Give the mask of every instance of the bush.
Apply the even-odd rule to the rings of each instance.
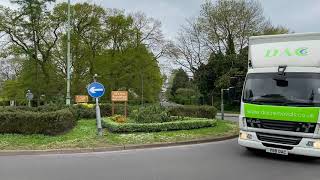
[[[198,103],[199,95],[196,90],[188,88],[181,88],[177,89],[175,94],[173,98],[173,101],[179,104],[187,105],[196,104]]]
[[[140,123],[159,123],[172,121],[172,119],[165,108],[159,106],[155,106],[149,106],[145,107],[135,110],[134,109],[130,115],[130,118],[134,120],[135,122]]]
[[[60,134],[72,129],[76,123],[75,117],[69,109],[65,109],[56,111],[48,112],[42,112],[15,110],[17,111],[0,111],[0,133],[6,133],[29,134],[36,134],[55,135]]]
[[[169,110],[169,114],[172,116],[193,117],[204,118],[214,119],[218,110],[214,107],[212,106],[176,106],[174,107],[170,107]]]
[[[111,117],[111,120],[118,123],[125,123],[127,119],[125,116],[119,115],[115,115]]]
[[[73,112],[77,117],[77,119],[92,119],[96,117],[96,114],[95,105],[91,106],[79,104],[80,105],[75,105],[71,107],[71,108]],[[108,117],[112,116],[112,105],[110,104],[99,104],[101,115],[103,117]],[[124,105],[115,105],[115,113],[118,114],[124,114]],[[130,107],[128,107],[128,112],[130,115]]]
[[[165,131],[184,130],[197,129],[199,128],[212,127],[216,125],[216,121],[211,119],[194,119],[181,121],[177,121],[160,123],[124,123],[120,124],[115,122],[108,118],[103,121],[103,127],[114,133],[121,133],[142,132],[156,132]]]

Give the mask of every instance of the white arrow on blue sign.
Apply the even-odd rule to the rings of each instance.
[[[98,98],[103,96],[105,92],[105,88],[104,87],[101,83],[95,82],[94,82],[90,84],[87,89],[89,95],[94,98]]]

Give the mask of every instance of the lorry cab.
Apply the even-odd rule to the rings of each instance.
[[[320,157],[320,120],[319,116],[320,104],[320,33],[306,33],[302,34],[294,34],[263,36],[249,37],[249,55],[248,70],[242,93],[241,102],[241,110],[239,118],[240,132],[238,143],[242,146],[249,148],[260,149],[270,153],[283,154],[283,155],[294,154]]]

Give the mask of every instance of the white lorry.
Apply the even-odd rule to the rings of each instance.
[[[240,133],[238,140],[239,144],[250,149],[260,149],[270,153],[282,154],[283,155],[294,154],[320,157],[320,118],[319,114],[320,106],[320,33],[306,33],[302,34],[294,34],[263,36],[250,37],[249,42],[249,67],[243,89],[241,101],[241,112],[239,117]]]

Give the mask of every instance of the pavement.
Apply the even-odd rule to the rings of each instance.
[[[263,153],[253,153],[249,152],[244,148],[238,146],[236,139],[217,142],[193,145],[179,146],[148,149],[141,149],[113,152],[105,152],[82,154],[49,155],[25,156],[4,156],[0,157],[0,179],[7,180],[110,180],[195,180],[258,180],[282,179],[299,180],[303,179],[314,180],[320,180],[320,160],[311,159],[303,157],[289,156],[275,156]]]
[[[234,122],[238,122],[239,120],[239,114],[224,113],[224,118],[225,120],[229,120]],[[221,113],[217,113],[216,117],[217,119],[221,119]]]

